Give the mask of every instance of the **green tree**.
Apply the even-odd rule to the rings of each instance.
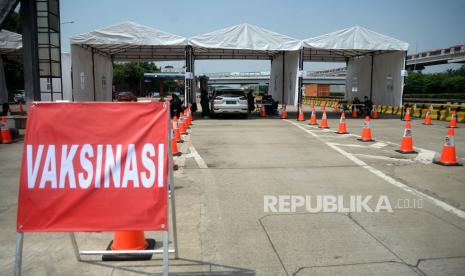
[[[423,74],[420,72],[410,72],[406,79],[406,83],[405,90],[406,94],[420,94],[422,93],[431,95],[432,94],[463,94],[465,95],[465,65],[463,65],[458,69],[448,69],[446,72]]]
[[[21,18],[18,12],[14,11],[8,16],[8,17],[5,22],[6,22],[3,28],[12,32],[18,33],[21,34]]]
[[[149,72],[155,72],[159,71],[155,64],[146,62],[138,63],[132,62],[127,63],[115,63],[113,66],[113,83],[115,86],[117,91],[130,91],[136,94],[140,96],[142,87],[141,84],[144,73]]]

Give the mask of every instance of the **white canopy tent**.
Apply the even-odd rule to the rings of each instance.
[[[111,100],[112,60],[129,61],[186,60],[186,95],[189,101],[194,100],[194,60],[217,59],[240,59],[271,60],[271,74],[269,92],[273,97],[282,103],[295,105],[301,102],[301,89],[304,61],[346,62],[348,69],[346,81],[346,98],[369,96],[376,104],[397,105],[401,104],[403,85],[401,72],[404,68],[407,43],[395,39],[358,26],[312,38],[300,40],[246,23],[195,36],[188,39],[130,22],[123,23],[80,35],[71,38],[71,53],[74,89],[73,94],[74,100]]]
[[[18,58],[21,56],[22,42],[22,36],[19,34],[5,30],[1,30],[0,33],[0,104],[7,103],[8,101],[8,93],[4,71],[3,62],[3,56],[6,56],[14,58]]]
[[[375,32],[359,26],[348,28],[320,36],[303,40],[303,57],[304,61],[312,61],[347,62],[346,89],[346,98],[351,99],[355,97],[362,99],[367,95],[375,104],[392,105],[401,105],[403,92],[403,78],[400,74],[405,67],[405,60],[408,47],[408,43]]]
[[[269,92],[273,97],[282,103],[290,103],[294,104],[297,98],[297,87],[298,53],[301,48],[301,41],[297,39],[262,28],[251,24],[244,23],[189,38],[189,43],[192,47],[193,55],[196,60],[207,59],[242,59],[271,60],[272,64]]]
[[[71,48],[73,91],[74,100],[79,101],[111,101],[112,97],[112,81],[113,77],[112,64],[113,60],[124,61],[151,61],[174,60],[185,60],[185,48],[187,44],[187,39],[182,37],[131,22],[123,22],[123,23],[111,26],[87,33],[71,37]]]

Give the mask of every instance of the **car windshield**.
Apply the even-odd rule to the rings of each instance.
[[[245,95],[244,91],[240,90],[227,90],[223,91],[216,91],[216,96],[231,97],[240,97]]]

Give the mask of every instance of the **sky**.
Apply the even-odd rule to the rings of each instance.
[[[326,0],[322,1],[306,0],[235,0],[231,1],[215,0],[190,1],[178,0],[134,0],[130,1],[114,0],[60,0],[62,31],[62,51],[69,51],[69,40],[71,36],[122,22],[127,20],[178,35],[188,37],[205,33],[246,22],[299,39],[303,39],[328,33],[352,26],[359,25],[380,33],[405,41],[410,44],[409,53],[448,47],[465,43],[465,0],[457,0]],[[270,71],[270,61],[239,61],[196,61],[196,73],[219,72],[237,72]],[[306,62],[303,69],[312,71],[345,66],[343,64]],[[450,65],[427,67],[427,72],[441,71],[451,67]],[[170,62],[170,64],[181,67],[182,63]]]

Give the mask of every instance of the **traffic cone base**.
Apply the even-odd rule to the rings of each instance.
[[[455,147],[447,147],[445,146],[442,151],[440,158],[438,160],[437,158],[433,159],[433,163],[436,164],[444,166],[463,166],[463,164],[457,162],[455,156]],[[445,159],[444,156],[453,156],[453,160],[447,161],[449,160],[443,160]]]
[[[404,154],[416,154],[417,152],[413,150],[411,151],[396,150],[395,149],[396,152]]]
[[[375,140],[373,139],[365,139],[359,138],[356,140],[363,142],[375,142]]]
[[[151,260],[152,258],[153,253],[149,253],[145,254],[103,254],[102,257],[102,261],[142,261]],[[143,250],[154,250],[155,248],[156,241],[153,239],[145,239],[145,241],[147,245]],[[114,243],[113,239],[108,246],[106,250],[114,250],[112,247]],[[118,249],[121,250],[123,249]]]

